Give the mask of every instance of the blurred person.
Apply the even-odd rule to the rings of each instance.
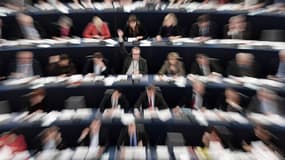
[[[254,128],[254,135],[251,139],[251,142],[258,141],[262,141],[267,147],[276,153],[276,152],[282,156],[284,157],[285,155],[284,151],[282,151],[282,145],[280,142],[279,138],[278,138],[268,130],[266,128],[259,124],[257,124]],[[253,147],[249,144],[250,142],[243,141],[242,143],[242,147],[245,151],[250,152],[251,152],[252,148]]]
[[[35,21],[33,19],[31,16],[21,13],[20,13],[16,15],[17,24],[16,22],[14,26],[13,26],[7,36],[14,40],[15,39],[27,39],[36,40],[47,37],[46,36],[46,34],[43,28]]]
[[[23,152],[27,150],[28,149],[27,144],[25,138],[22,134],[17,133],[17,131],[15,130],[10,130],[10,131],[2,133],[1,132],[0,139],[0,148],[4,147],[8,147],[11,151],[12,153]]]
[[[162,25],[159,30],[157,37],[156,35],[156,40],[159,41],[163,40],[161,39],[164,38],[169,38],[171,40],[177,39],[181,37],[181,32],[178,25],[178,21],[176,15],[172,13],[168,13],[164,18]]]
[[[107,93],[105,93],[103,98],[99,106],[100,108],[100,112],[103,113],[105,109],[116,109],[120,108],[125,110],[126,113],[129,109],[129,103],[127,99],[124,94],[123,94],[121,90],[117,89],[115,89],[111,91],[113,92]]]
[[[18,11],[22,11],[26,9],[25,5],[27,4],[24,4],[30,1],[22,0],[2,0],[2,2],[1,1],[0,4],[1,2],[3,6],[4,6],[10,9]]]
[[[207,14],[203,15],[202,15],[197,18],[197,22],[192,25],[190,33],[190,37],[195,38],[202,41],[207,40],[213,38],[217,38],[217,27],[215,22],[211,21],[209,15],[205,15]]]
[[[251,39],[250,30],[248,23],[246,21],[246,17],[242,15],[236,15],[238,16],[234,16],[229,19],[229,23],[225,26],[224,33],[224,38],[229,39],[242,39],[246,40]]]
[[[181,76],[185,75],[185,71],[183,62],[179,60],[182,58],[175,52],[170,52],[167,57],[167,61],[166,59],[163,65],[159,71],[158,74],[163,75]]]
[[[40,133],[38,138],[40,138],[40,143],[37,144],[37,149],[40,150],[62,150],[66,148],[65,144],[63,142],[62,136],[60,130],[57,126],[52,126],[45,129]]]
[[[197,110],[202,109],[209,106],[210,105],[206,97],[206,92],[204,83],[200,81],[196,80],[192,82],[192,97],[187,97],[185,101],[184,102],[185,107],[195,109]]]
[[[92,149],[99,148],[99,149],[96,156],[96,158],[98,158],[98,160],[107,149],[109,145],[109,131],[101,126],[101,121],[98,119],[94,119],[89,126],[82,131],[80,136],[77,141],[80,146],[87,146]]]
[[[144,28],[141,23],[135,15],[130,15],[127,22],[124,30],[124,34],[126,38],[133,37],[137,39],[135,40],[141,40],[146,38],[147,36],[147,34]]]
[[[106,75],[110,74],[111,70],[109,66],[108,60],[104,58],[103,54],[100,52],[95,52],[93,55],[92,59],[87,62],[84,67],[83,73],[85,74],[96,75],[101,75],[108,76]]]
[[[15,62],[10,63],[9,70],[10,76],[13,78],[24,78],[33,76],[38,75],[42,76],[42,71],[39,62],[33,57],[33,53],[29,51],[21,51],[17,53]]]
[[[126,126],[128,127],[124,127],[121,129],[117,144],[118,147],[125,146],[147,146],[148,140],[146,133],[144,130],[143,126],[140,126],[138,125],[134,122],[131,123]]]
[[[46,91],[42,88],[38,88],[40,89],[36,89],[29,93],[24,96],[28,98],[28,100],[27,107],[26,107],[30,114],[31,113],[44,112],[48,112],[50,111],[48,107],[47,108],[46,95]]]
[[[258,66],[255,62],[254,55],[253,55],[249,53],[239,53],[235,55],[235,60],[231,61],[228,66],[227,69],[227,75],[230,76],[230,75],[235,76],[241,77],[245,76],[252,77],[258,77],[259,75],[259,70]]]
[[[197,54],[196,56],[195,63],[194,61],[191,67],[191,74],[206,76],[208,76],[214,73],[218,73],[221,74],[221,67],[207,56],[208,55],[202,54]]]
[[[51,37],[56,39],[59,38],[69,38],[73,36],[73,27],[72,29],[73,24],[72,19],[66,16],[61,16],[56,23],[53,23],[50,28],[50,35]]]
[[[203,136],[202,137],[202,141],[204,145],[204,147],[209,147],[211,141],[212,142],[218,142],[222,144],[222,139],[219,132],[216,127],[212,126],[213,127],[209,127],[208,131],[204,132]]]
[[[234,89],[228,88],[225,91],[225,96],[226,108],[225,106],[226,111],[231,112],[237,112],[241,113],[243,112],[243,108],[241,104],[241,97],[239,93],[240,92],[235,91]]]
[[[74,0],[72,1],[76,4],[80,4],[85,8],[94,8],[92,2],[92,0]]]
[[[59,55],[51,56],[49,62],[48,71],[48,75],[51,76],[70,76],[76,73],[76,69],[74,65],[71,60],[67,54],[63,54]]]
[[[142,111],[145,109],[153,110],[156,108],[160,109],[159,110],[163,109],[167,109],[168,107],[168,106],[162,94],[154,85],[150,85],[145,88],[145,91],[142,92],[136,102],[134,106],[135,106],[135,111]]]
[[[133,47],[131,51],[131,53],[128,53],[124,45],[123,38],[123,32],[120,30],[118,30],[118,33],[120,45],[120,53],[125,57],[122,70],[122,74],[132,75],[133,74],[147,74],[148,72],[148,67],[146,59],[145,59],[139,55],[141,55],[141,51],[139,47]]]
[[[108,24],[101,19],[100,17],[96,16],[94,16],[92,22],[89,23],[85,28],[83,32],[83,37],[85,38],[89,38],[104,39],[111,38],[111,35],[109,29]]]
[[[284,106],[285,102],[283,98],[279,97],[275,92],[268,89],[262,88],[257,91],[257,95],[253,97],[249,105],[248,104],[247,112],[259,113],[266,114],[275,114],[284,115]]]

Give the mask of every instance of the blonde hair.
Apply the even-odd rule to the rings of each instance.
[[[95,25],[97,30],[100,32],[102,31],[102,27],[100,26],[102,26],[104,22],[103,21],[100,17],[96,16],[94,16],[92,21],[94,25]]]
[[[176,26],[178,22],[177,19],[176,15],[173,13],[168,13],[164,18],[163,22],[163,26],[165,26],[166,21],[169,21],[170,20],[172,24],[170,25],[175,26]]]

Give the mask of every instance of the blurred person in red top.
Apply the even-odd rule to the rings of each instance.
[[[17,134],[16,131],[11,131],[3,133],[0,137],[0,148],[5,146],[10,148],[13,153],[17,152],[21,152],[26,150],[27,148],[27,146],[24,136],[20,134]]]
[[[85,38],[89,38],[104,39],[110,38],[111,36],[107,23],[103,21],[100,17],[96,16],[94,16],[92,22],[91,22],[86,26],[83,33],[83,37]]]

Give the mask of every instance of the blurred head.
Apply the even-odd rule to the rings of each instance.
[[[60,59],[58,63],[60,67],[61,66],[64,67],[69,65],[70,63],[70,59],[68,55],[66,54],[61,54],[60,57]]]
[[[138,61],[140,57],[140,52],[141,52],[139,47],[133,47],[132,50],[132,59]]]
[[[128,134],[130,135],[134,135],[136,132],[136,124],[134,123],[132,123],[128,125]]]
[[[40,89],[36,89],[31,92],[28,94],[27,95],[29,98],[29,102],[30,100],[31,104],[36,104],[42,102],[42,101],[44,98],[46,94],[45,90],[42,88],[38,88]]]
[[[33,18],[30,16],[22,13],[18,13],[20,14],[17,14],[16,18],[19,24],[21,25],[28,26],[33,25]]]
[[[258,90],[257,93],[257,98],[262,101],[265,100],[271,101],[275,101],[278,96],[277,95],[274,91],[264,88],[262,88]]]
[[[285,50],[283,50],[279,52],[279,58],[280,62],[285,62]]]
[[[178,63],[177,62],[181,57],[177,54],[179,53],[174,52],[170,52],[167,57],[167,59],[170,65],[174,65]]]
[[[253,64],[254,60],[254,56],[252,54],[246,53],[240,53],[236,54],[236,59],[235,59],[237,64],[240,66],[251,66]]]
[[[97,64],[103,61],[104,57],[102,53],[100,52],[95,52],[93,55],[93,63]]]
[[[270,140],[272,136],[272,135],[269,131],[265,129],[260,125],[258,124],[256,127],[255,125],[254,132],[257,138],[258,137],[260,140],[265,141],[270,141]]]
[[[207,15],[202,15],[200,16],[199,16],[197,20],[199,27],[204,28],[204,27],[208,27],[210,21],[209,20],[209,16]]]
[[[240,101],[240,96],[238,92],[230,88],[227,88],[225,91],[225,95],[226,99],[230,100],[237,103],[238,105]]]
[[[205,91],[205,87],[203,83],[202,82],[197,80],[198,81],[193,81],[192,83],[193,91],[194,91],[200,95],[204,95]]]
[[[16,57],[17,61],[17,63],[22,64],[31,64],[33,60],[33,53],[29,51],[22,51],[18,52]]]
[[[146,92],[149,97],[154,96],[156,89],[154,85],[150,85],[146,87]]]
[[[202,54],[197,54],[196,56],[196,60],[199,65],[209,65],[209,59],[206,55]]]
[[[98,119],[96,119],[92,121],[90,125],[90,132],[93,133],[98,133],[100,129],[101,125],[101,121]]]
[[[59,144],[60,143],[62,139],[60,129],[58,127],[54,126],[47,128],[43,130],[40,134],[41,140],[43,144],[45,144],[51,141],[55,141],[56,144]]]
[[[135,15],[130,15],[128,19],[127,24],[129,27],[134,28],[138,25],[140,24],[138,23],[140,23]]]
[[[112,98],[117,98],[118,99],[121,95],[121,91],[117,89],[116,88],[112,94]]]
[[[94,16],[92,22],[92,23],[97,27],[95,28],[100,30],[102,25],[103,25],[103,22],[101,18],[97,16]]]
[[[172,26],[176,26],[178,22],[177,23],[177,18],[175,14],[171,13],[167,14],[164,18],[163,22],[163,26],[169,27]]]
[[[66,16],[61,16],[58,21],[58,25],[64,28],[68,28],[72,27],[73,24],[72,19]]]
[[[236,15],[238,16],[234,16],[229,19],[229,25],[230,29],[244,30],[246,27],[246,17],[242,15]]]

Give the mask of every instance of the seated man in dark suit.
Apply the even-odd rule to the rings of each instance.
[[[28,39],[35,40],[43,38],[47,37],[46,36],[46,34],[42,27],[36,22],[35,22],[31,16],[24,14],[21,13],[16,16],[17,23],[15,23],[15,26],[11,28],[8,35],[9,39],[15,40],[16,39]]]
[[[107,90],[106,89],[105,94],[99,106],[100,107],[100,111],[101,113],[104,112],[105,109],[111,109],[122,108],[126,111],[128,111],[129,107],[129,103],[125,96],[122,93],[119,89],[115,89],[113,90]]]
[[[213,38],[217,38],[217,27],[215,23],[211,21],[208,15],[202,15],[197,18],[197,22],[193,24],[190,33],[190,37],[195,38],[202,41],[207,40]]]
[[[123,64],[122,74],[126,74],[130,75],[135,74],[146,74],[148,73],[148,69],[147,62],[145,59],[140,56],[141,52],[140,48],[138,47],[134,47],[133,46],[131,54],[130,52],[129,54],[124,46],[123,39],[123,32],[120,30],[118,30],[119,39],[120,43],[120,53],[125,57],[126,57]]]
[[[148,139],[143,127],[143,126],[136,125],[135,122],[133,122],[126,127],[122,128],[122,130],[121,130],[117,145],[118,147],[123,146],[146,146],[148,143]]]
[[[108,60],[104,58],[103,54],[100,52],[95,52],[93,55],[92,59],[88,60],[87,64],[85,64],[83,73],[97,76],[95,75],[101,75],[108,76],[106,75],[110,74],[110,70],[111,70],[108,63]]]
[[[251,39],[250,30],[249,24],[246,21],[246,17],[242,15],[236,15],[238,16],[234,16],[229,19],[229,23],[225,26],[224,33],[224,38],[227,39]]]
[[[232,75],[233,76],[244,77],[242,76],[257,77],[259,76],[259,72],[257,64],[255,62],[254,57],[252,54],[246,53],[237,53],[236,56],[235,60],[230,62],[227,68],[227,72],[228,76]]]
[[[47,106],[46,95],[46,91],[42,88],[38,88],[27,94],[24,96],[28,98],[27,106],[26,107],[30,114],[40,112],[49,112],[50,110]]]
[[[163,96],[158,90],[155,86],[151,85],[149,86],[147,86],[145,91],[142,93],[138,99],[135,104],[135,112],[137,111],[141,111],[145,109],[147,109],[154,110],[156,106],[159,110],[163,109],[167,109],[168,107],[168,106]]]
[[[257,95],[254,97],[252,99],[247,109],[247,112],[261,113],[264,114],[277,114],[284,115],[284,106],[285,102],[283,98],[279,97],[276,93],[268,89],[263,88],[257,91]]]
[[[92,148],[96,148],[99,147],[99,149],[97,153],[97,158],[100,158],[107,148],[108,148],[109,144],[109,131],[101,126],[101,121],[98,119],[94,119],[96,120],[93,120],[89,127],[85,128],[82,132],[78,140],[77,141],[80,146],[87,146],[92,149]]]
[[[191,73],[193,74],[207,76],[211,75],[213,73],[220,73],[221,75],[221,69],[214,61],[209,59],[210,58],[203,54],[197,54],[196,57],[196,61],[192,64],[191,69]]]
[[[188,97],[187,96],[183,96],[178,106],[175,107],[182,107],[189,108],[197,110],[202,109],[207,107],[208,109],[210,106],[211,105],[216,105],[210,103],[216,103],[214,102],[210,102],[210,98],[211,96],[206,93],[205,86],[201,81],[193,81],[192,84],[192,88],[193,88],[192,92],[192,96]]]
[[[37,75],[42,75],[42,71],[39,62],[33,58],[33,53],[29,51],[20,51],[22,52],[18,52],[16,56],[16,61],[10,64],[9,71],[11,77],[14,78],[23,78],[32,76]]]
[[[73,63],[67,54],[60,54],[62,55],[58,55],[52,56],[51,55],[49,64],[50,63],[48,67],[48,75],[51,76],[70,76],[76,73],[76,69]]]

